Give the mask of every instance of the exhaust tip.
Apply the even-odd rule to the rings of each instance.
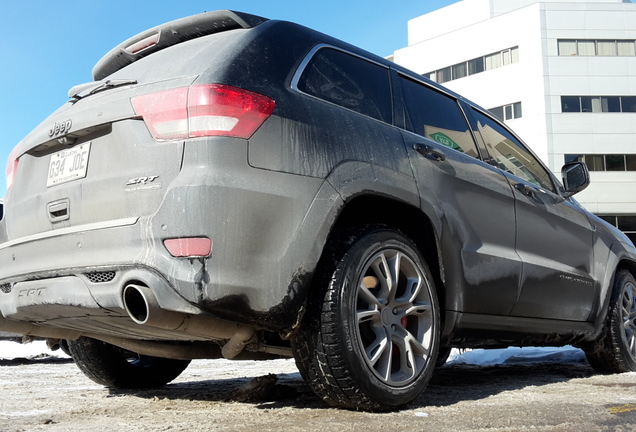
[[[147,300],[143,293],[141,288],[135,285],[128,285],[124,288],[123,295],[124,305],[127,312],[133,321],[139,324],[144,324],[147,322],[149,314],[149,305]]]

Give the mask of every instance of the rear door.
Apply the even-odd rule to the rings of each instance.
[[[423,206],[440,206],[436,209],[426,209],[442,213],[442,249],[446,282],[448,288],[447,309],[482,314],[507,315],[515,304],[521,273],[521,262],[515,250],[515,221],[514,198],[509,183],[499,170],[482,161],[470,128],[456,99],[425,84],[403,76],[398,77],[405,108],[405,127],[410,132],[403,132],[414,170]]]
[[[594,300],[597,286],[591,275],[593,260],[593,228],[585,212],[573,202],[563,199],[557,191],[551,176],[535,156],[513,135],[495,120],[481,112],[473,109],[472,114],[476,122],[476,128],[483,140],[490,155],[511,184],[516,202],[516,249],[523,262],[523,271],[518,299],[510,314],[515,316],[560,319],[586,321],[595,305]]]

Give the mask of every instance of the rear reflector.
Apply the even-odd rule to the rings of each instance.
[[[150,132],[155,139],[160,141],[177,140],[187,138],[211,136],[227,136],[248,139],[264,122],[271,115],[276,103],[267,96],[231,86],[216,84],[209,84],[174,89],[133,97],[132,102],[135,112],[143,118]]]
[[[7,162],[6,169],[5,174],[6,172],[6,187],[8,191],[10,189],[14,181],[17,172],[18,164],[18,159],[17,155],[18,151],[18,145],[10,153]]]
[[[176,238],[174,239],[168,239],[164,240],[164,245],[170,254],[175,257],[205,257],[210,255],[212,248],[212,240],[208,238]]]

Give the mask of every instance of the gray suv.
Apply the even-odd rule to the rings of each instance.
[[[193,358],[257,358],[294,357],[306,383],[328,404],[352,409],[385,410],[409,403],[424,390],[439,357],[451,347],[502,347],[512,345],[575,345],[584,349],[592,365],[601,372],[636,371],[636,280],[636,252],[632,243],[614,228],[581,208],[571,196],[589,184],[587,168],[579,161],[563,167],[563,185],[508,128],[478,106],[415,73],[355,47],[299,25],[236,12],[218,11],[177,20],[146,31],[113,48],[93,69],[94,81],[71,88],[68,101],[13,149],[7,168],[8,188],[0,249],[0,330],[61,340],[86,375],[105,386],[135,388],[163,385],[178,376]]]

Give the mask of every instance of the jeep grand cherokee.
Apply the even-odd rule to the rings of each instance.
[[[590,183],[585,164],[567,164],[562,171],[563,185],[511,130],[477,105],[411,71],[348,44],[299,25],[236,12],[218,11],[177,20],[145,31],[114,48],[93,69],[93,82],[71,88],[68,101],[14,148],[7,165],[6,217],[2,222],[4,241],[0,246],[0,330],[63,340],[81,370],[96,382],[113,387],[162,386],[180,374],[191,359],[224,357],[230,359],[293,356],[307,384],[330,405],[367,410],[393,409],[416,399],[429,381],[439,354],[453,347],[488,347],[573,344],[584,349],[592,366],[603,372],[636,371],[636,250],[625,236],[582,208],[570,197]]]

